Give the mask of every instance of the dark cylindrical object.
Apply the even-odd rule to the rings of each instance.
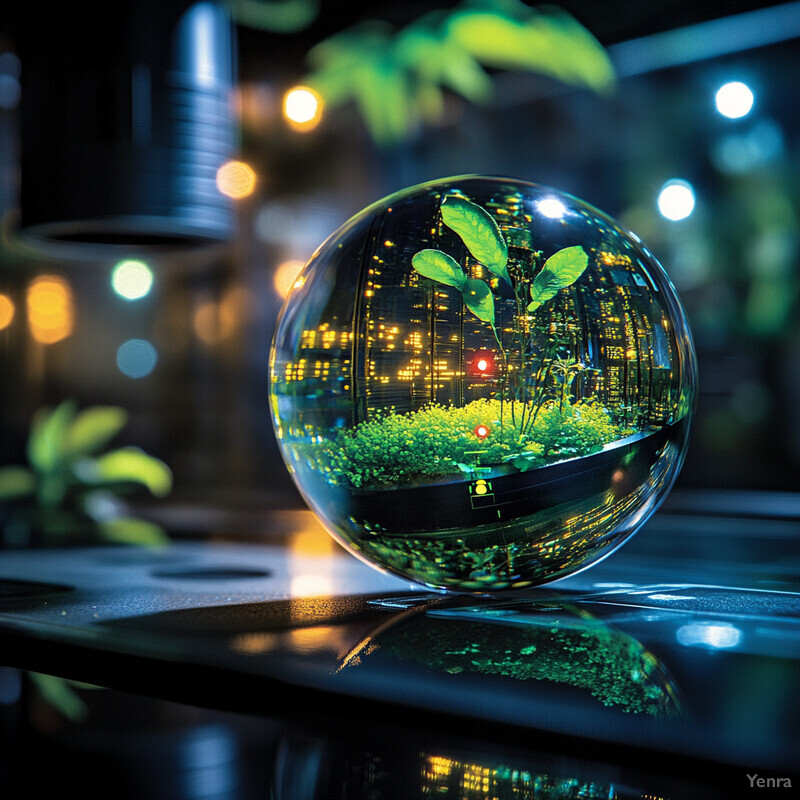
[[[56,4],[27,17],[20,45],[22,66],[20,222],[24,238],[41,243],[76,243],[158,247],[221,241],[229,236],[232,225],[231,202],[215,188],[216,170],[231,156],[237,140],[231,100],[235,69],[233,27],[223,7],[215,1],[149,0],[102,5],[90,19],[71,4]]]

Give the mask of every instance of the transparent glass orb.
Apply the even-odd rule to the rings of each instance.
[[[689,328],[676,292],[658,262],[636,236],[584,201],[543,186],[507,178],[464,176],[417,185],[381,200],[353,217],[322,245],[301,272],[281,312],[271,354],[271,412],[285,461],[302,495],[336,540],[371,565],[433,588],[488,594],[546,583],[586,568],[612,552],[638,529],[663,500],[683,462],[695,393],[696,363]]]

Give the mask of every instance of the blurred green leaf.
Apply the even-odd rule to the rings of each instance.
[[[607,54],[590,33],[571,16],[558,10],[542,14],[515,0],[475,0],[451,10],[430,12],[398,32],[379,21],[367,21],[318,43],[307,55],[310,72],[302,82],[318,91],[328,108],[354,101],[376,143],[387,146],[406,138],[423,122],[440,120],[445,109],[441,89],[447,89],[475,103],[484,103],[492,97],[493,81],[484,67],[528,71],[546,75],[565,82],[603,92],[614,86],[614,72]]]
[[[478,279],[468,279],[462,290],[462,295],[467,308],[477,317],[481,320],[490,324],[494,327],[495,317],[494,299],[492,295],[491,290],[486,283]]]
[[[80,722],[86,719],[88,710],[86,705],[74,690],[70,681],[59,677],[39,673],[29,672],[30,677],[45,700],[64,716],[73,722]]]
[[[137,448],[127,447],[112,451],[99,457],[90,464],[89,469],[81,469],[81,477],[92,482],[134,482],[146,486],[154,496],[165,496],[172,488],[172,474],[165,463]]]
[[[456,261],[444,252],[432,249],[426,249],[415,254],[412,258],[412,264],[415,270],[425,277],[456,288],[462,290],[467,281],[467,277]]]
[[[229,4],[232,18],[241,25],[258,29],[284,33],[294,33],[307,27],[317,16],[319,9],[319,0],[229,0]]]
[[[400,140],[416,125],[418,118],[406,77],[393,61],[391,51],[388,51],[372,61],[372,65],[359,68],[352,76],[353,84],[357,91],[356,99],[362,115],[376,140],[381,143],[386,143]]]
[[[76,412],[74,401],[66,400],[53,410],[43,409],[34,416],[31,432],[28,443],[28,456],[30,463],[38,472],[49,472],[55,469],[62,462],[64,444],[67,430]]]
[[[317,90],[324,98],[326,105],[337,105],[357,97],[357,91],[352,82],[352,75],[362,69],[373,69],[374,62],[380,61],[391,48],[392,44],[393,32],[390,26],[376,21],[366,21],[353,28],[325,39],[310,50],[307,56],[307,60],[313,72],[302,82]]]
[[[572,246],[558,251],[546,261],[544,267],[534,280],[531,289],[531,297],[532,301],[528,306],[528,311],[532,312],[539,308],[543,303],[555,296],[558,291],[573,284],[585,270],[588,263],[588,256],[581,246]]]
[[[101,534],[105,540],[116,543],[143,546],[158,547],[166,545],[169,540],[164,530],[158,525],[149,521],[136,518],[118,518],[101,521],[98,526]]]
[[[2,531],[4,541],[11,543],[63,544],[73,538],[82,540],[88,536],[105,536],[121,540],[151,544],[166,541],[166,533],[158,526],[133,520],[118,520],[124,506],[118,496],[133,488],[130,483],[145,488],[158,498],[165,495],[172,489],[173,475],[165,463],[135,447],[127,447],[99,454],[126,424],[127,414],[124,409],[112,406],[92,406],[78,413],[74,401],[66,400],[53,409],[42,409],[34,415],[28,440],[28,456],[31,468],[16,466],[0,468],[0,502],[18,500],[9,507]]]
[[[67,458],[74,458],[96,453],[110,442],[126,425],[128,418],[127,412],[122,408],[111,406],[93,406],[82,411],[74,419],[66,432],[64,447],[64,453]]]
[[[0,502],[16,499],[32,495],[36,488],[36,477],[31,471],[23,467],[14,466],[11,466],[0,469]]]
[[[447,38],[445,31],[418,24],[399,32],[395,44],[397,62],[401,67],[413,73],[420,82],[443,86],[475,103],[485,103],[492,95],[492,83],[490,77],[474,57],[458,43]]]
[[[42,475],[39,481],[37,494],[39,503],[42,507],[49,509],[56,509],[64,500],[68,490],[68,482],[62,473],[56,471]]]
[[[606,91],[614,85],[614,70],[605,50],[585,28],[567,13],[556,9],[549,10],[546,15],[528,8],[524,19],[507,13],[490,10],[467,9],[453,14],[448,23],[449,36],[481,63],[492,68],[530,71],[550,76],[569,84],[589,87],[596,91]]]
[[[511,281],[506,268],[508,256],[507,244],[495,221],[483,208],[462,197],[448,194],[442,201],[441,206],[442,217],[446,225],[458,234],[471,254],[495,275],[502,278],[510,285]]]

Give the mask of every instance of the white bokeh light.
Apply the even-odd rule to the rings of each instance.
[[[144,261],[129,259],[117,263],[112,271],[111,283],[114,290],[119,296],[127,300],[136,300],[145,297],[151,290],[154,278],[152,271]]]
[[[669,181],[663,185],[659,193],[657,202],[659,211],[663,217],[672,221],[677,221],[685,219],[691,215],[694,210],[696,201],[693,187],[686,181],[676,179]]]
[[[715,97],[716,108],[720,114],[730,119],[737,119],[747,116],[753,108],[755,98],[751,89],[744,83],[736,81],[726,83],[717,90]]]
[[[286,119],[291,122],[306,127],[311,127],[318,122],[322,109],[322,100],[318,93],[308,87],[298,86],[288,91],[284,97],[283,106],[283,112]]]

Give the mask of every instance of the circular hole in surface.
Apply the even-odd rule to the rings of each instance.
[[[247,568],[234,568],[202,569],[186,570],[159,570],[152,573],[155,577],[185,580],[238,580],[270,577],[270,571]]]

